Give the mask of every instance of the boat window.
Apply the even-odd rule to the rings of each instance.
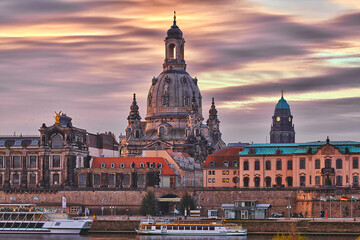
[[[197,227],[193,226],[192,225],[191,230],[196,230],[196,228]]]
[[[179,229],[180,230],[184,230],[184,226],[180,226]]]
[[[186,225],[185,230],[190,230],[190,228],[191,227],[187,226]]]
[[[209,228],[207,227],[203,227],[203,230],[209,230]]]
[[[151,230],[151,226],[146,226],[147,231],[148,230]]]
[[[146,229],[146,226],[141,226],[141,229]]]
[[[210,227],[210,230],[215,230],[215,227]]]
[[[179,230],[179,227],[178,226],[174,226],[173,229],[174,230]]]
[[[161,226],[156,226],[156,230],[160,230],[161,228]]]

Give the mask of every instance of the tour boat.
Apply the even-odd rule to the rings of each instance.
[[[155,221],[152,219],[147,219],[140,222],[139,228],[135,229],[137,234],[156,235],[190,235],[192,236],[197,235],[222,236],[247,236],[247,230],[240,225],[224,223],[212,222],[208,223],[200,222],[190,222],[182,221],[184,222],[168,221]]]
[[[32,210],[24,208],[4,208],[0,210],[0,234],[7,233],[18,233],[25,234],[29,233],[42,234],[40,233],[49,234],[78,234],[86,232],[89,230],[92,224],[93,220],[85,218],[70,219],[67,214],[57,213],[45,211]]]

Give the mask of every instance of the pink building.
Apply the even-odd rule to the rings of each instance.
[[[316,187],[327,186],[350,187],[358,187],[359,183],[359,174],[360,142],[347,141],[345,142],[331,142],[328,138],[326,142],[292,143],[268,144],[253,144],[246,147],[239,155],[240,181],[240,187],[247,187],[251,188],[258,187]]]

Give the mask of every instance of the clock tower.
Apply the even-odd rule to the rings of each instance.
[[[270,143],[295,143],[295,134],[293,121],[293,117],[291,114],[290,107],[286,100],[284,99],[283,95],[283,91],[281,91],[281,98],[278,102],[275,108],[274,115],[272,118],[272,124],[270,134]]]

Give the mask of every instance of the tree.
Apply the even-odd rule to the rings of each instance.
[[[180,204],[180,212],[184,214],[184,210],[187,209],[193,209],[193,211],[196,207],[194,206],[196,205],[194,199],[186,192],[182,198]]]
[[[140,211],[142,215],[149,215],[147,214],[154,216],[156,215],[157,201],[156,197],[153,191],[149,190],[148,190],[146,194],[142,200]]]

